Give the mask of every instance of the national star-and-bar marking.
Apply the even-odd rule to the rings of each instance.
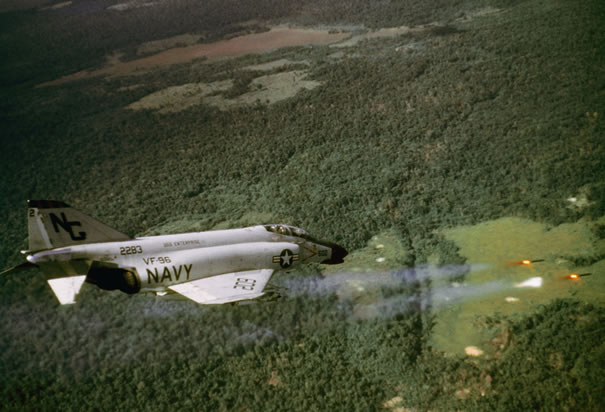
[[[279,256],[273,256],[272,261],[274,263],[279,263],[282,268],[286,268],[290,267],[293,263],[293,262],[298,261],[299,257],[299,255],[298,254],[294,254],[288,249],[284,249]]]

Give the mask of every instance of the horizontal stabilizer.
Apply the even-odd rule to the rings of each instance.
[[[86,275],[82,275],[78,276],[75,276],[51,279],[47,281],[59,301],[61,305],[70,304],[74,304],[76,296],[79,292],[86,278]]]
[[[205,304],[219,304],[252,299],[262,296],[264,288],[274,272],[273,269],[263,269],[257,270],[243,271],[218,275],[172,286],[168,288],[198,303]]]

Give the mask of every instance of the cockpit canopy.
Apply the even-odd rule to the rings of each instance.
[[[311,240],[311,236],[304,230],[297,227],[280,224],[269,224],[264,226],[267,231],[283,235],[299,237],[307,240]]]

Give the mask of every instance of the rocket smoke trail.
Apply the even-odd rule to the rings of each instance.
[[[371,313],[373,317],[389,318],[401,313],[413,310],[426,310],[432,308],[438,308],[467,300],[485,297],[518,286],[502,281],[495,281],[477,284],[461,284],[455,281],[463,274],[487,269],[491,265],[483,264],[471,264],[473,265],[425,266],[390,271],[374,272],[347,272],[332,274],[323,277],[319,276],[287,278],[283,280],[283,285],[287,290],[286,296],[293,297],[303,295],[322,297],[336,294],[344,301],[355,301],[354,306],[357,311],[361,310]],[[351,305],[342,305],[343,310],[349,310]]]
[[[414,268],[407,268],[391,271],[369,272],[346,272],[331,274],[324,277],[320,276],[285,278],[282,286],[288,289],[288,296],[297,296],[303,294],[322,296],[337,292],[345,285],[368,291],[381,288],[395,288],[416,283],[420,283],[428,281],[449,280],[466,273],[486,269],[490,265],[482,264],[474,264],[472,265],[451,265],[439,267],[429,266],[422,266]]]

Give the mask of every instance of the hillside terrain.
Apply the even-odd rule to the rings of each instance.
[[[5,410],[174,410],[525,410],[529,409],[604,410],[605,328],[605,72],[605,3],[597,0],[391,0],[387,1],[167,0],[31,0],[0,5],[0,106],[1,268],[23,262],[18,250],[27,249],[26,199],[59,199],[132,236],[174,233],[280,222],[303,227],[315,236],[337,242],[351,251],[342,266],[307,265],[273,277],[274,286],[283,290],[282,299],[238,306],[203,307],[188,301],[101,291],[86,284],[76,305],[59,307],[42,274],[32,269],[0,278],[0,390]],[[539,277],[541,288],[519,288],[526,279]],[[582,279],[570,280],[569,273],[591,273]],[[523,259],[544,260],[528,266],[518,263]]]

